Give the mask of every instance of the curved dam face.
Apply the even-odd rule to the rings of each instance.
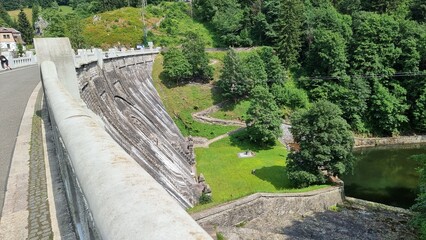
[[[198,200],[199,195],[195,172],[193,166],[195,161],[191,142],[184,138],[166,111],[152,82],[151,74],[154,55],[138,55],[103,60],[103,68],[100,68],[96,62],[84,65],[77,70],[77,75],[81,97],[88,107],[101,118],[108,132],[121,146],[125,150],[185,208],[193,206]]]

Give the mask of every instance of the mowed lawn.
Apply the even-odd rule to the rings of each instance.
[[[242,132],[214,143],[208,148],[196,148],[197,169],[198,173],[203,173],[212,190],[212,203],[197,206],[191,211],[198,211],[225,202],[258,192],[304,192],[325,187],[323,186],[313,186],[309,188],[299,189],[292,189],[286,175],[286,170],[285,166],[287,151],[283,145],[277,142],[275,147],[264,149],[257,148],[243,140],[245,132]],[[255,156],[248,158],[239,158],[237,154],[248,150],[255,151]],[[252,170],[256,171],[252,175]]]

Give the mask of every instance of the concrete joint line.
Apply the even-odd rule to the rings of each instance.
[[[43,144],[43,150],[46,172],[45,170],[46,177],[47,191],[48,197],[49,207],[51,222],[51,226],[53,234],[53,240],[61,239],[61,236],[59,228],[59,224],[56,211],[56,207],[53,189],[52,173],[50,164],[50,160],[48,152],[47,141],[47,136],[45,126],[45,121],[48,121],[46,114],[42,113],[41,127]],[[41,102],[42,106],[41,108],[43,112],[46,108],[44,98],[44,93]]]
[[[39,83],[32,93],[27,103],[19,129],[12,158],[11,166],[7,183],[7,190],[5,196],[5,200],[3,208],[3,214],[0,220],[0,239],[4,240],[27,239],[28,235],[28,192],[29,164],[30,155],[29,155],[31,139],[32,119],[34,115],[34,109],[38,93],[41,87],[41,83]]]

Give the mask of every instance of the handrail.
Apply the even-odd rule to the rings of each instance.
[[[68,92],[59,80],[55,64],[50,61],[44,61],[41,65],[42,78],[51,120],[55,133],[56,143],[59,148],[58,152],[63,155],[61,159],[66,167],[65,174],[70,178],[63,181],[71,181],[66,186],[72,191],[67,191],[68,199],[74,199],[71,208],[72,215],[76,215],[77,219],[76,226],[81,239],[153,239],[212,239],[209,235],[188,215],[170,195],[111,138],[92,116],[88,109],[82,106],[81,102],[75,100]]]

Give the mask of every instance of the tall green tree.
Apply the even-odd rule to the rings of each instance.
[[[246,78],[245,73],[243,69],[241,61],[239,57],[232,47],[227,53],[225,57],[223,62],[224,66],[221,71],[218,83],[217,84],[221,90],[222,94],[225,98],[232,99],[236,100],[237,99],[245,96],[248,90],[247,84],[245,80]]]
[[[396,41],[399,37],[399,24],[392,16],[379,14],[368,12],[360,12],[353,15],[353,39],[351,49],[352,54],[351,61],[351,66],[355,71],[356,74],[376,75],[389,76],[395,73],[393,66],[401,53],[401,49],[396,46]]]
[[[28,44],[32,44],[33,40],[33,28],[30,23],[26,15],[23,10],[24,9],[21,9],[19,14],[18,15],[18,21],[17,30],[21,32],[21,36],[22,36],[24,42]]]
[[[256,51],[252,51],[254,52],[247,53],[242,59],[243,68],[244,74],[246,78],[245,80],[248,86],[247,92],[247,96],[249,93],[254,87],[259,86],[267,87],[267,76],[266,67],[264,63]]]
[[[413,116],[414,114],[414,128],[419,131],[424,132],[426,132],[426,87],[423,87],[420,95],[416,101],[414,107]]]
[[[274,31],[273,35],[274,39],[274,44],[282,62],[284,67],[288,69],[298,64],[299,53],[301,46],[302,25],[304,18],[303,12],[304,8],[303,2],[300,0],[275,0],[279,2],[276,4],[278,8],[278,17],[272,26]]]
[[[319,30],[314,30],[313,39],[311,46],[307,53],[305,68],[310,76],[340,77],[346,76],[346,70],[349,66],[346,52],[346,42],[342,36],[338,33],[329,30],[321,29],[317,29]]]
[[[288,179],[297,187],[304,187],[318,183],[325,183],[328,176],[339,176],[351,170],[353,165],[353,161],[352,150],[354,142],[353,137],[348,124],[342,117],[342,112],[338,106],[327,101],[320,101],[313,104],[309,110],[303,109],[296,112],[291,118],[292,126],[291,130],[295,140],[300,146],[300,150],[290,153],[287,158]]]
[[[65,36],[69,38],[72,46],[75,49],[80,49],[85,47],[85,44],[83,34],[82,36],[83,25],[79,16],[73,13],[71,13],[66,15],[65,26]]]
[[[252,90],[251,95],[250,106],[247,112],[247,117],[246,121],[247,127],[247,131],[250,137],[250,140],[258,144],[270,146],[275,145],[275,141],[277,137],[281,135],[280,127],[281,123],[280,111],[274,100],[273,95],[269,92],[267,88],[261,86],[257,86]]]
[[[220,35],[221,40],[225,46],[231,46],[233,47],[242,45],[241,43],[242,39],[241,38],[240,33],[243,29],[242,21],[243,19],[244,13],[239,3],[235,0],[228,0],[221,6],[217,6],[217,10],[214,15],[211,21],[216,30]]]
[[[378,134],[391,135],[399,134],[402,124],[407,123],[408,119],[405,113],[409,106],[406,103],[406,90],[397,84],[395,83],[391,84],[391,91],[387,88],[382,85],[378,80],[374,80],[372,91],[371,102],[369,108],[369,115],[370,121],[369,121],[373,131]]]
[[[66,29],[64,16],[56,9],[51,8],[47,8],[42,11],[42,16],[48,23],[48,27],[44,30],[43,35],[45,37],[65,37],[65,35]]]
[[[176,48],[170,48],[164,55],[164,73],[166,74],[167,78],[171,80],[175,80],[177,84],[178,84],[191,78],[192,74],[192,69],[190,64],[183,54],[181,50]]]
[[[258,50],[258,53],[263,62],[265,66],[265,70],[267,75],[267,82],[269,87],[273,85],[274,84],[281,84],[283,83],[285,79],[285,75],[284,70],[282,66],[281,60],[278,57],[274,51],[272,47],[263,47]]]
[[[413,0],[410,6],[411,16],[412,19],[417,21],[425,23],[426,21],[426,2],[422,0]]]
[[[6,23],[8,27],[14,27],[14,23],[12,19],[5,8],[3,4],[0,1],[0,18]]]
[[[37,20],[38,20],[40,7],[36,1],[32,6],[32,25],[34,29],[34,25]]]
[[[192,78],[196,80],[200,80],[206,82],[210,81],[213,76],[213,70],[211,66],[209,66],[209,62],[208,57],[205,51],[205,44],[202,39],[199,35],[193,32],[188,32],[185,37],[184,41],[182,45],[182,51],[185,57],[191,66],[192,68]]]

